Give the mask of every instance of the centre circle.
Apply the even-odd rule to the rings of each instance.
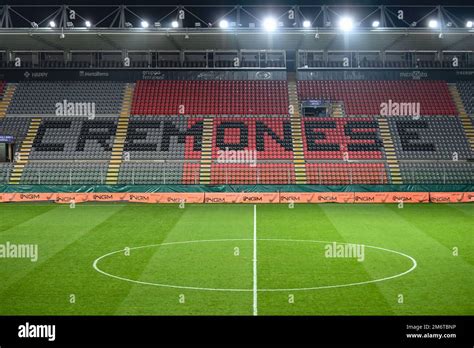
[[[120,249],[98,257],[93,263],[93,268],[103,275],[116,279],[137,284],[168,288],[210,291],[237,292],[254,292],[252,285],[253,239],[213,239],[170,242]],[[343,242],[304,240],[259,238],[257,253],[258,277],[259,281],[258,292],[306,291],[357,286],[385,281],[401,277],[413,271],[418,265],[413,257],[398,251],[376,246]],[[118,271],[107,271],[107,264],[109,268],[118,267],[121,271],[137,259],[140,263],[140,257],[156,258],[157,269],[148,272],[153,276],[160,274],[163,278],[179,276],[202,281],[200,270],[210,277],[206,281],[213,284],[186,285],[178,284],[174,279],[143,280],[135,279],[131,274],[125,275]],[[363,246],[364,258],[348,257],[340,257],[330,249],[336,246]],[[370,274],[379,272],[378,267],[385,271],[389,266],[404,269],[400,272],[391,272],[368,279]],[[222,282],[235,283],[236,287],[218,286]],[[331,278],[339,279],[348,277],[347,281],[331,283]],[[274,288],[264,283],[272,281],[278,283]],[[202,263],[196,256],[203,257],[210,264]],[[241,286],[240,276],[249,283]],[[158,247],[161,251],[157,257],[154,252]],[[270,268],[271,272],[266,273]]]

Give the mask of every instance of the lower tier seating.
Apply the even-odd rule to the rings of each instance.
[[[108,164],[107,162],[97,163],[91,163],[55,162],[50,163],[46,162],[30,162],[25,167],[20,184],[56,184],[60,185],[95,184],[104,184],[106,177]]]
[[[0,163],[0,184],[6,184],[8,183],[11,171],[13,168],[13,164],[11,163]]]
[[[471,115],[474,114],[474,81],[463,81],[457,83],[457,87],[461,97],[463,103],[467,113]]]
[[[7,117],[2,120],[0,131],[0,135],[10,135],[15,138],[15,142],[14,151],[18,151],[19,147],[27,133],[31,119],[26,117]]]
[[[4,92],[4,91],[6,87],[6,82],[4,81],[0,81],[0,102],[3,96]]]
[[[249,150],[256,152],[257,159],[261,160],[282,159],[293,159],[293,148],[290,118],[286,117],[219,117],[214,120],[214,133],[212,153],[212,158],[217,159],[225,154],[221,153],[226,150],[235,151]]]
[[[401,174],[404,184],[417,184],[421,183],[428,184],[459,184],[474,183],[474,163],[466,163],[468,162],[460,163],[443,163],[441,162],[437,163],[429,162],[425,163],[421,162],[415,163],[406,163],[402,162],[400,165]]]
[[[306,160],[316,159],[355,160],[378,160],[384,158],[383,144],[380,134],[376,118],[371,117],[357,118],[331,118],[327,117],[323,118],[310,117],[304,118],[302,127],[305,155]]]
[[[207,117],[177,116],[132,116],[129,121],[122,162],[118,178],[118,184],[199,184],[201,176],[201,160],[206,163],[208,153],[202,151],[204,143],[211,156],[211,184],[295,184],[294,144],[295,136],[292,131],[291,119],[286,116],[216,116],[209,123]],[[25,184],[103,184],[106,180],[118,121],[118,117],[98,117],[92,120],[82,117],[43,117],[37,130],[20,183]],[[310,184],[342,185],[351,184],[385,184],[391,182],[383,145],[387,138],[382,141],[377,119],[373,117],[324,118],[308,117],[302,119],[303,156],[306,162],[306,181]],[[455,116],[422,116],[418,118],[393,116],[387,118],[396,158],[400,161],[401,178],[404,183],[473,183],[473,164],[468,161],[473,155],[460,119]],[[17,141],[14,151],[18,151],[31,123],[30,117],[8,116],[0,121],[1,135],[13,135]],[[13,164],[0,164],[0,182],[7,183],[12,170]],[[212,143],[203,142],[205,126],[210,132],[212,124]],[[14,170],[21,173],[21,165]]]
[[[98,117],[92,120],[86,118],[70,117],[46,117],[43,118],[34,141],[30,157],[30,159],[35,160],[104,160],[110,158],[112,146],[116,131],[118,119],[113,117]]]
[[[259,163],[255,166],[248,164],[226,164],[214,163],[211,168],[211,184],[294,184],[295,182],[294,167],[292,163],[278,162],[280,163]]]
[[[389,182],[387,171],[384,163],[307,163],[306,168],[307,178],[308,184],[337,185],[362,184],[388,184]]]
[[[177,163],[164,163],[142,162],[126,162],[121,165],[118,183],[123,184],[181,184],[183,176],[183,162]]]
[[[450,116],[427,116],[416,119],[408,117],[388,117],[388,121],[398,159],[403,160],[454,160],[456,159],[463,160],[474,157],[465,133],[459,118]]]

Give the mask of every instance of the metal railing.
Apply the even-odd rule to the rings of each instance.
[[[266,168],[247,166],[236,167],[228,165],[213,167],[212,178],[212,184],[271,184],[290,185],[296,183],[294,168],[288,165],[286,167],[274,165]],[[317,185],[390,184],[389,175],[385,168],[361,167],[350,167],[334,168],[307,164],[306,169],[307,183]],[[175,166],[169,167],[165,165],[157,168],[132,167],[121,171],[119,178],[119,184],[137,185],[142,184],[162,185],[185,184],[200,184],[200,171],[198,166],[191,169],[187,168],[182,162]],[[107,173],[107,167],[82,169],[76,167],[63,170],[45,169],[30,169],[26,168],[21,181],[22,184],[37,185],[102,185],[106,183]],[[437,167],[413,168],[401,168],[401,175],[404,184],[474,184],[474,166],[457,167],[447,164],[437,163]],[[0,184],[8,184],[12,166],[0,166]]]

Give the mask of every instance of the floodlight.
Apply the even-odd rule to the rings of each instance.
[[[428,24],[429,27],[432,28],[437,28],[438,26],[438,22],[435,20],[430,20]]]
[[[147,28],[149,27],[149,23],[147,21],[143,20],[142,22],[141,20],[141,27],[143,28]]]
[[[353,26],[353,21],[351,18],[347,17],[343,17],[339,22],[339,27],[340,25],[341,30],[345,31],[349,31],[352,30]]]
[[[380,26],[380,22],[377,20],[376,20],[372,22],[372,27],[374,28],[378,28]]]
[[[85,26],[88,28],[92,27],[91,26],[91,22],[88,20],[85,21]]]
[[[49,24],[49,25],[51,28],[55,28],[56,27],[56,23],[54,21],[50,21]]]
[[[311,26],[311,22],[308,20],[304,20],[303,23],[303,27],[306,28],[310,28]]]
[[[172,21],[171,26],[173,28],[178,28],[179,26],[179,25],[178,21]]]
[[[263,26],[265,30],[270,32],[276,30],[277,26],[277,23],[275,19],[270,17],[269,17],[265,19],[263,23]]]
[[[473,26],[473,21],[470,21],[470,20],[466,22],[466,27],[468,28],[472,28]]]
[[[221,20],[219,23],[219,27],[223,29],[227,29],[229,25],[228,21],[224,19],[225,20]]]

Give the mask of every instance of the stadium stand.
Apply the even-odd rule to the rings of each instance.
[[[28,155],[19,166],[8,163],[0,165],[0,180],[5,183],[14,174],[22,184],[102,184],[107,182],[114,151],[120,159],[117,165],[115,184],[296,184],[296,149],[305,168],[304,180],[309,184],[334,185],[404,183],[464,183],[473,181],[473,155],[466,128],[456,109],[462,104],[472,113],[473,84],[469,82],[456,83],[460,101],[453,102],[453,86],[441,81],[299,81],[293,80],[180,80],[138,81],[135,86],[119,82],[25,82],[7,85],[16,87],[6,118],[0,118],[1,134],[13,135],[16,140],[14,150]],[[292,105],[297,105],[297,99],[328,99],[344,105],[343,111],[335,117],[296,117],[287,113],[290,97]],[[59,100],[78,101],[93,100],[97,102],[97,117],[54,116],[54,101]],[[409,116],[380,116],[380,102],[389,100],[412,101],[421,100],[422,116],[414,118]],[[233,161],[225,151],[243,151],[255,156],[255,163]],[[119,132],[123,138],[123,149],[113,144]],[[179,114],[179,105],[185,105],[185,114]],[[123,117],[126,121],[119,131],[118,124]],[[37,89],[46,93],[43,99]]]

